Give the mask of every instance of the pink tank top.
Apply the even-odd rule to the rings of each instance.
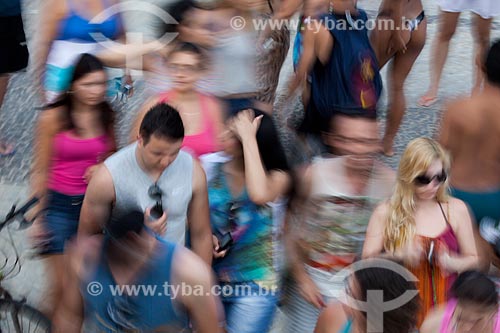
[[[67,130],[58,134],[54,137],[53,144],[53,151],[49,176],[48,188],[57,192],[68,195],[81,195],[85,193],[87,186],[83,177],[87,168],[101,162],[110,149],[110,142],[107,135],[103,135],[95,138],[85,139],[74,138]]]
[[[454,331],[452,327],[450,327],[452,317],[456,308],[458,302],[457,300],[452,298],[447,303],[443,317],[439,333],[453,333]],[[495,323],[493,333],[500,333],[500,316],[498,312],[495,318]]]
[[[198,94],[200,101],[200,105],[202,120],[202,131],[196,134],[188,135],[184,137],[182,148],[196,158],[204,154],[216,152],[218,149],[216,139],[216,135],[213,122],[210,116],[208,102],[212,97],[202,94]],[[172,91],[168,91],[160,95],[160,102],[167,103],[172,99],[174,92]]]

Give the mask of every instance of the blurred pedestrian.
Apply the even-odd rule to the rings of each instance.
[[[2,31],[0,38],[0,109],[2,108],[3,102],[6,94],[9,81],[11,74],[25,69],[28,65],[29,53],[26,40],[21,12],[21,0],[7,0],[0,3],[0,31]],[[5,142],[0,137],[0,158],[14,154],[15,150],[14,144]]]
[[[179,42],[170,52],[167,58],[167,65],[172,82],[171,89],[153,97],[147,101],[139,112],[133,125],[130,135],[130,140],[135,141],[139,134],[139,128],[142,120],[151,107],[159,103],[166,103],[172,105],[178,110],[183,122],[185,133],[182,148],[197,158],[202,155],[216,152],[220,150],[219,138],[222,130],[223,122],[223,112],[222,107],[218,99],[198,91],[196,84],[207,69],[204,65],[207,61],[206,57],[196,45],[189,43]]]
[[[191,241],[191,249],[209,265],[212,260],[212,237],[210,228],[206,178],[200,163],[189,154],[181,150],[184,134],[184,127],[179,113],[169,105],[160,103],[154,106],[147,112],[141,123],[138,140],[120,150],[104,161],[104,166],[98,169],[90,182],[83,202],[78,233],[79,239],[102,232],[104,225],[109,218],[115,218],[130,210],[140,210],[148,216],[148,227],[165,240],[182,245],[186,245],[186,234],[189,230]]]
[[[67,270],[67,279],[63,301],[57,312],[52,332],[80,332],[83,324],[85,331],[94,332],[108,331],[119,332],[137,331],[146,332],[181,332],[189,330],[188,315],[197,333],[218,333],[217,312],[217,301],[212,292],[213,277],[209,267],[198,257],[181,246],[159,239],[143,224],[146,218],[141,211],[133,211],[106,223],[104,236],[96,235],[75,243],[71,250]]]
[[[425,44],[427,28],[427,21],[421,0],[398,1],[382,0],[374,29],[370,35],[370,40],[377,58],[380,70],[391,60],[388,79],[389,106],[387,114],[385,134],[382,141],[384,154],[388,156],[394,155],[393,146],[394,140],[406,110],[406,101],[404,93],[404,84],[407,77]],[[387,28],[387,20],[393,24],[392,28]]]
[[[345,297],[343,303],[337,302],[331,303],[320,315],[314,333],[340,333],[373,332],[373,327],[380,325],[383,333],[412,333],[415,329],[417,314],[419,307],[419,297],[415,296],[391,311],[384,311],[383,304],[370,303],[370,292],[377,291],[383,292],[383,303],[394,301],[406,293],[416,289],[415,283],[408,280],[397,272],[387,267],[390,261],[378,259],[369,259],[357,263],[356,270],[346,279],[345,288]],[[383,311],[383,316],[379,318],[383,322],[374,322],[373,316],[375,311]],[[367,305],[365,309],[359,309],[361,304]]]
[[[448,54],[451,39],[455,33],[461,13],[467,11],[472,11],[472,31],[475,51],[473,68],[475,75],[473,85],[473,92],[479,92],[484,82],[484,77],[482,68],[484,65],[484,58],[487,52],[490,42],[491,23],[494,17],[500,14],[500,3],[496,0],[480,0],[476,1],[460,0],[438,0],[437,3],[440,7],[438,31],[432,43],[429,86],[426,92],[419,100],[419,105],[426,107],[433,105],[438,99],[438,91],[442,73]]]
[[[420,328],[420,333],[466,333],[470,332],[495,333],[500,333],[500,316],[498,304],[498,295],[495,283],[483,274],[476,271],[466,271],[458,276],[450,291],[451,298],[444,304],[430,313]]]
[[[49,241],[41,250],[41,255],[48,255],[48,271],[49,289],[45,304],[49,306],[48,315],[60,299],[63,289],[64,254],[67,241],[74,237],[77,233],[81,208],[88,184],[103,161],[116,150],[116,144],[114,130],[114,112],[105,99],[107,76],[102,63],[92,55],[82,54],[77,62],[70,83],[70,88],[55,103],[50,105],[39,116],[37,121],[34,142],[35,146],[31,177],[31,189],[34,195],[41,199],[39,206],[42,212],[36,220],[34,233],[35,241]]]
[[[80,54],[85,53],[97,54],[102,47],[99,43],[101,36],[107,39],[116,40],[124,36],[124,28],[121,15],[114,10],[109,9],[118,4],[118,0],[85,0],[81,1],[71,0],[48,0],[41,4],[39,28],[37,32],[36,51],[34,58],[34,63],[36,74],[36,78],[42,101],[50,103],[57,99],[60,94],[68,89],[71,76],[74,69],[74,65]],[[99,14],[103,15],[103,20],[98,22],[93,21]],[[109,15],[105,14],[108,9]]]
[[[467,270],[480,267],[480,262],[476,231],[473,227],[472,221],[466,205],[461,200],[448,196],[448,176],[450,168],[449,156],[437,142],[428,138],[417,138],[410,142],[400,160],[396,186],[391,198],[377,207],[370,219],[363,249],[363,258],[377,256],[381,254],[401,260],[419,278],[418,288],[423,302],[418,324],[420,325],[430,309],[439,304],[446,302],[449,289],[457,274]]]
[[[486,77],[483,90],[472,96],[459,98],[449,103],[445,109],[438,138],[443,147],[448,150],[453,161],[450,171],[450,182],[452,195],[464,201],[469,205],[478,225],[485,216],[500,221],[500,162],[500,158],[497,153],[500,148],[500,40],[494,43],[488,52],[483,69]]]
[[[371,112],[363,116],[337,114],[329,122],[330,129],[322,134],[323,141],[338,157],[316,158],[311,165],[298,172],[296,196],[291,203],[289,212],[285,222],[285,237],[292,281],[286,287],[286,294],[283,310],[287,318],[285,332],[302,333],[312,333],[321,310],[331,300],[339,296],[343,286],[332,282],[337,273],[354,262],[361,254],[361,250],[370,216],[378,203],[390,196],[394,182],[394,172],[375,159],[380,149],[380,142],[377,123]]]
[[[276,310],[280,291],[279,271],[276,265],[277,249],[274,233],[276,220],[272,204],[287,194],[291,184],[288,165],[275,128],[270,116],[262,112],[246,110],[229,117],[221,139],[223,150],[229,157],[228,161],[213,164],[210,168],[214,170],[208,180],[208,188],[212,229],[214,236],[214,259],[213,266],[223,291],[229,287],[234,293],[221,295],[226,315],[226,329],[228,333],[261,333],[268,332],[272,324]]]

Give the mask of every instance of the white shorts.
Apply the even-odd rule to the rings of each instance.
[[[481,16],[482,18],[487,19],[500,15],[500,0],[437,0],[437,3],[441,10],[445,12],[456,12],[471,11]]]

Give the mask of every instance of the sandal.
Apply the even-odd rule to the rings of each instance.
[[[433,97],[429,97],[424,95],[418,100],[418,104],[423,107],[429,107],[433,105],[438,101],[438,97],[437,96]]]

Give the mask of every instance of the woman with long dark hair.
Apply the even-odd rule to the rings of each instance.
[[[49,266],[51,299],[47,301],[49,316],[61,293],[65,242],[77,234],[79,215],[87,185],[93,173],[101,162],[116,149],[113,111],[105,99],[107,77],[101,62],[91,54],[83,54],[76,64],[71,81],[70,89],[63,94],[61,99],[50,105],[40,115],[36,126],[34,155],[31,184],[32,192],[41,199],[40,208],[46,211],[35,220],[35,234],[44,238],[46,243],[41,253],[49,256]]]
[[[416,286],[414,282],[409,280],[393,268],[399,263],[381,259],[369,259],[357,263],[355,269],[346,281],[345,290],[345,298],[342,303],[338,302],[330,304],[320,316],[314,333],[344,333],[365,332],[404,333],[413,332],[417,321],[416,317],[419,306],[419,299],[416,293]],[[413,291],[414,297],[401,301],[401,305],[388,311],[381,310],[385,303],[404,298],[405,293]],[[383,292],[383,304],[378,304],[369,299],[375,291]],[[380,311],[384,311],[381,323],[375,320],[371,316]],[[398,267],[403,270],[402,266]]]
[[[276,212],[273,208],[274,203],[288,192],[291,182],[288,165],[271,117],[259,111],[253,112],[246,110],[231,116],[226,122],[226,129],[222,134],[221,142],[224,151],[230,158],[223,163],[215,163],[208,168],[208,194],[210,209],[210,220],[214,237],[214,257],[213,266],[222,289],[228,291],[221,296],[226,316],[226,332],[231,333],[237,332],[258,333],[268,332],[272,323],[278,299],[278,286],[279,270],[274,259],[278,259],[277,241],[275,237]]]
[[[495,283],[482,273],[475,271],[467,271],[459,275],[451,288],[450,293],[451,297],[446,304],[431,312],[427,317],[420,329],[420,333],[457,333],[472,332],[495,333],[500,332],[500,317],[498,301],[498,295]]]

